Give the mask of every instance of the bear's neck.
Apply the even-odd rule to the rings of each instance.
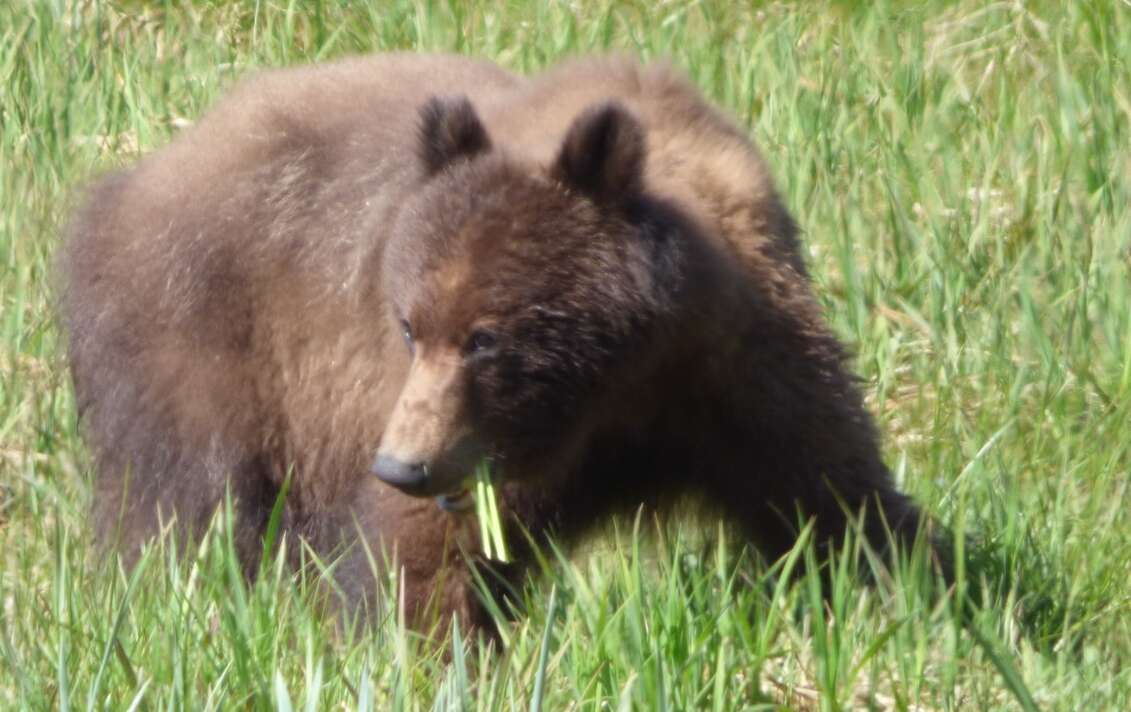
[[[703,463],[702,452],[713,452],[712,463],[745,463],[765,452],[766,439],[788,431],[787,421],[824,419],[812,384],[821,384],[856,416],[861,407],[857,391],[844,366],[844,353],[825,325],[807,276],[769,249],[737,256],[727,240],[690,230],[678,235],[681,257],[680,276],[672,302],[680,305],[646,348],[644,358],[634,361],[603,410],[610,416],[594,430],[594,441],[630,449],[632,441],[672,443],[664,461],[694,469]]]

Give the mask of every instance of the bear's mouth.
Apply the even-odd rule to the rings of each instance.
[[[440,495],[435,498],[438,506],[443,510],[452,513],[459,513],[467,511],[474,507],[474,498],[471,492],[466,486],[460,489],[451,493]]]

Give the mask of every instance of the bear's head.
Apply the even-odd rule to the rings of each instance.
[[[580,114],[557,143],[548,166],[515,154],[490,137],[468,99],[434,99],[421,108],[417,155],[422,183],[400,210],[382,259],[381,281],[390,313],[383,315],[401,331],[412,360],[407,379],[382,436],[373,468],[375,475],[413,495],[432,496],[456,492],[482,458],[490,459],[498,477],[527,480],[557,472],[577,454],[602,417],[602,401],[648,359],[650,342],[670,308],[679,279],[669,221],[657,219],[657,202],[644,195],[645,136],[641,124],[617,102],[597,105]]]

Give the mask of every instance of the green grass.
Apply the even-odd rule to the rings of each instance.
[[[1131,9],[1125,2],[770,4],[748,9],[730,2],[371,2],[115,2],[10,0],[0,10],[0,707],[374,709],[970,709],[1125,710],[1131,708],[1131,40]],[[391,615],[363,633],[348,633],[317,612],[313,580],[290,576],[272,560],[251,586],[239,574],[221,521],[200,549],[180,554],[156,546],[132,573],[95,558],[88,534],[89,473],[52,313],[50,259],[77,186],[100,170],[129,162],[199,115],[238,76],[254,69],[395,47],[485,54],[516,70],[535,71],[563,55],[615,48],[648,58],[670,54],[710,95],[751,128],[804,232],[813,272],[834,327],[853,347],[897,477],[938,518],[982,543],[958,586],[982,589],[981,604],[963,616],[953,598],[932,596],[920,556],[868,589],[838,570],[824,604],[815,577],[787,579],[748,561],[726,537],[688,524],[623,523],[571,561],[555,559],[526,591],[527,615],[504,628],[511,645],[500,655],[452,634],[448,659],[420,643]],[[803,545],[777,569],[805,562]]]

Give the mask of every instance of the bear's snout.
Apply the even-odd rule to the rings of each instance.
[[[379,450],[370,469],[371,473],[383,482],[409,495],[417,497],[431,497],[454,494],[462,490],[473,468],[471,465],[445,459],[434,461],[413,460],[407,461]]]
[[[409,494],[419,496],[423,494],[428,482],[428,467],[424,462],[407,463],[388,455],[378,454],[371,468],[371,472],[380,480]]]
[[[450,494],[460,489],[480,458],[480,451],[466,414],[462,361],[457,355],[421,348],[413,362],[402,390],[383,432],[371,470],[380,480],[410,495],[422,497]]]

